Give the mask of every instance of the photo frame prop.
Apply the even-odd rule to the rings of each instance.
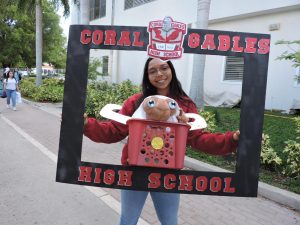
[[[257,196],[258,180],[265,100],[270,40],[270,35],[265,34],[247,33],[212,30],[188,29],[183,37],[182,51],[185,53],[244,57],[244,74],[242,88],[242,96],[240,118],[240,138],[237,153],[237,160],[235,172],[231,173],[198,171],[127,166],[93,163],[81,161],[83,130],[83,116],[85,108],[89,54],[89,49],[104,49],[134,51],[148,51],[148,45],[152,42],[147,27],[127,26],[109,26],[71,25],[69,33],[66,73],[58,158],[57,167],[56,181],[65,183],[112,188],[151,191],[174,192],[189,194],[196,194],[251,197]],[[163,56],[168,57],[170,52]]]

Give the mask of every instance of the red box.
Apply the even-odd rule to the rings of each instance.
[[[130,165],[154,167],[166,168],[181,169],[184,167],[184,158],[186,150],[186,141],[190,126],[182,123],[176,123],[164,122],[140,119],[131,119],[126,122],[129,128],[128,147],[128,157]]]

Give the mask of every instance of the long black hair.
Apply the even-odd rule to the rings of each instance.
[[[142,85],[142,95],[138,100],[136,104],[136,108],[140,107],[139,106],[145,98],[151,95],[157,95],[157,89],[151,83],[149,79],[148,71],[148,67],[150,62],[154,58],[149,57],[146,62],[144,67]],[[182,86],[180,82],[177,78],[176,72],[173,65],[171,61],[167,61],[167,63],[171,69],[172,77],[170,84],[170,86],[169,97],[170,97],[176,100],[180,100],[184,102],[185,102],[185,97],[189,97],[187,95],[182,88]]]

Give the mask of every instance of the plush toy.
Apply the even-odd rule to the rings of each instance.
[[[183,115],[183,111],[179,108],[178,103],[174,100],[168,97],[160,95],[155,95],[145,98],[144,100],[140,106],[135,112],[131,118],[145,119],[158,121],[177,122],[181,122],[185,123],[188,122],[188,118]]]
[[[131,119],[143,119],[161,121],[163,122],[186,123],[191,126],[190,130],[194,130],[201,129],[207,127],[207,123],[200,115],[193,113],[183,113],[182,109],[180,109],[176,101],[168,97],[159,95],[155,95],[145,98],[144,100],[137,110],[134,113],[131,117],[120,114],[114,111],[119,110],[123,107],[115,104],[108,104],[100,110],[100,115],[104,117],[118,122],[123,124],[127,124],[127,121]],[[193,118],[195,120],[189,123],[189,118]]]

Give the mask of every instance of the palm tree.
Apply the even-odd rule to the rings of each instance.
[[[204,107],[204,77],[205,59],[205,55],[194,54],[193,59],[193,65],[192,76],[189,95],[193,100],[196,103],[197,107],[202,108]],[[211,0],[198,0],[196,29],[207,29],[208,25],[209,13]]]
[[[26,9],[30,11],[32,13],[35,7],[36,21],[36,86],[40,86],[42,83],[42,45],[43,41],[42,32],[42,22],[43,18],[42,9],[43,1],[45,0],[16,0],[19,9],[22,10]],[[64,14],[66,17],[69,13],[69,5],[68,0],[52,0],[52,3],[57,7],[61,4],[64,8]]]

